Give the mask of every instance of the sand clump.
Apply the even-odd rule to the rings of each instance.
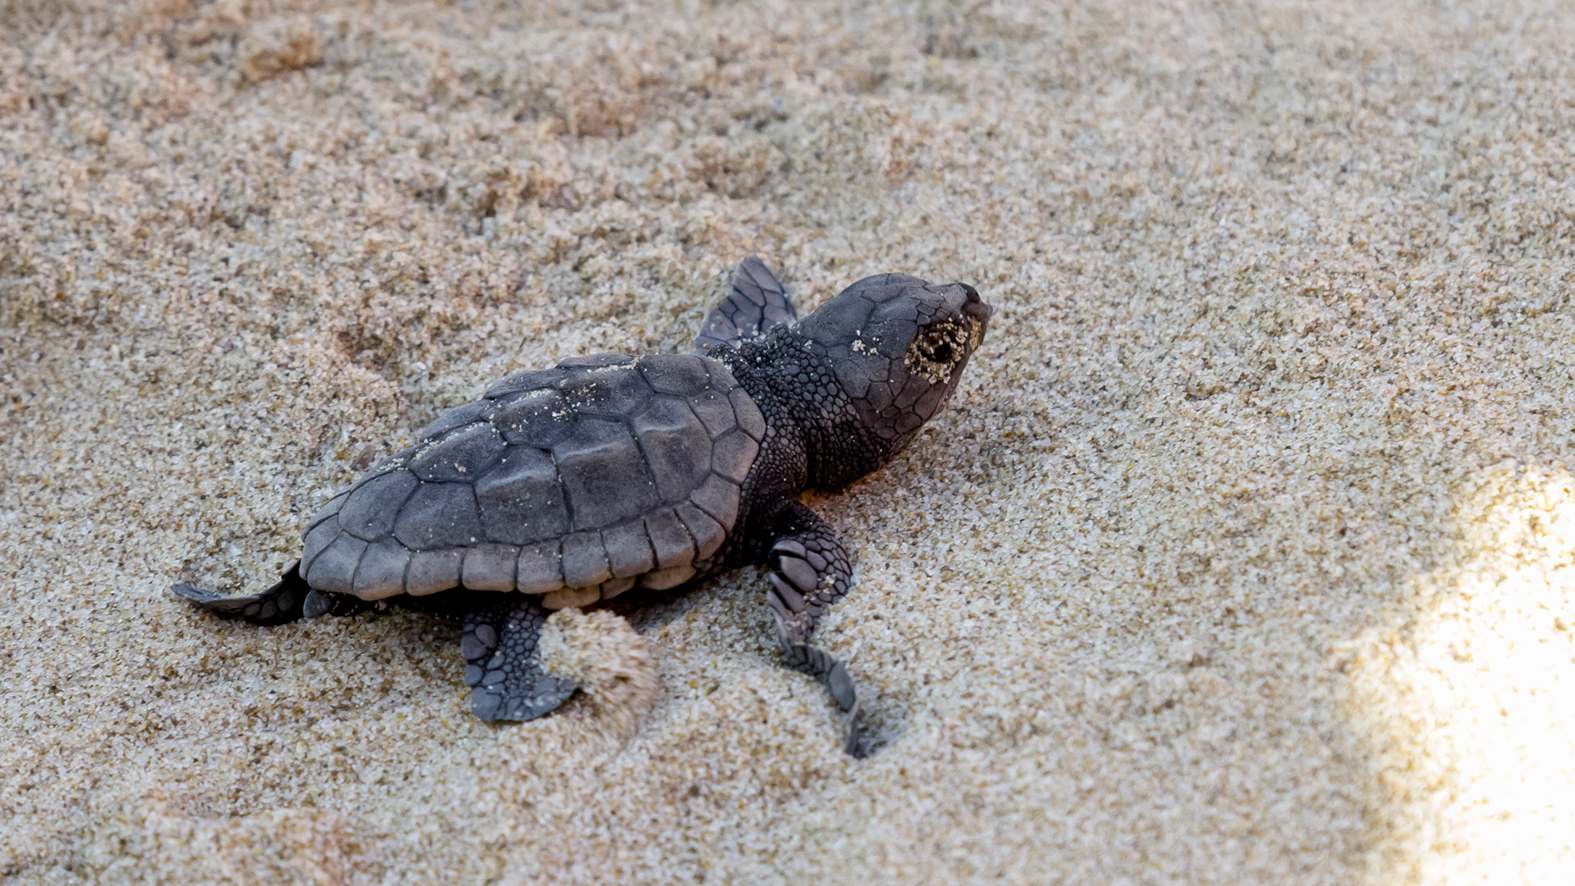
[[[1489,4],[785,4],[351,4],[158,0],[144,3],[0,3],[0,823],[0,882],[821,882],[1420,883],[1556,881],[1572,865],[1569,689],[1575,674],[1570,465],[1575,465],[1575,13]],[[588,352],[686,351],[734,263],[761,254],[807,310],[861,276],[890,270],[974,284],[998,312],[952,404],[893,465],[841,494],[808,496],[856,557],[855,587],[817,636],[859,679],[874,755],[855,761],[838,752],[839,714],[812,679],[779,668],[761,570],[747,567],[668,600],[583,616],[564,634],[625,696],[576,699],[559,715],[499,729],[469,716],[454,625],[399,608],[264,630],[199,615],[165,592],[174,579],[232,592],[260,590],[298,553],[302,521],[375,459],[503,374]]]
[[[641,722],[661,700],[662,686],[658,666],[642,637],[624,619],[603,609],[586,613],[572,607],[554,611],[543,626],[538,652],[543,668],[550,674],[574,682],[595,710],[586,732],[596,732],[613,741],[624,742],[635,734]]]

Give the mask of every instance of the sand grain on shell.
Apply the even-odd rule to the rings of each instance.
[[[1409,883],[1555,880],[1575,862],[1572,751],[1575,387],[1575,14],[1558,7],[1487,4],[906,4],[522,4],[526,7],[163,2],[0,5],[0,822],[0,880],[7,882],[832,882]],[[998,313],[953,405],[894,465],[840,495],[810,496],[857,557],[857,587],[818,635],[862,680],[882,749],[864,762],[837,753],[837,714],[815,683],[778,667],[761,571],[745,568],[636,616],[649,660],[607,645],[607,673],[660,673],[661,691],[606,708],[582,697],[542,722],[494,729],[468,716],[455,628],[402,610],[263,630],[202,617],[164,593],[172,579],[255,592],[298,552],[301,522],[360,470],[502,374],[583,353],[686,350],[736,261],[759,252],[808,309],[860,276],[889,270],[976,284]]]

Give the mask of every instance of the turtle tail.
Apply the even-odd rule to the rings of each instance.
[[[347,615],[363,607],[364,603],[356,598],[343,595],[322,593],[311,588],[299,573],[300,562],[296,560],[282,576],[279,582],[260,594],[236,597],[222,597],[210,591],[183,583],[172,584],[170,590],[176,595],[203,609],[222,616],[240,618],[259,625],[277,625],[328,614]]]

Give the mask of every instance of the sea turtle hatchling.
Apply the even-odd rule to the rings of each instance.
[[[307,524],[302,557],[264,594],[227,598],[181,583],[171,590],[206,610],[269,625],[357,610],[383,598],[459,617],[463,624],[462,649],[474,715],[484,720],[530,720],[556,709],[576,687],[543,671],[536,659],[538,634],[549,611],[607,600],[637,588],[664,590],[752,561],[772,564],[767,601],[775,616],[785,664],[816,677],[849,715],[848,748],[853,750],[858,698],[844,665],[808,642],[819,617],[848,591],[852,567],[831,527],[796,497],[807,488],[835,490],[884,465],[912,441],[923,424],[941,410],[985,332],[992,310],[969,285],[935,285],[899,273],[873,276],[853,284],[801,322],[778,279],[754,256],[737,267],[729,296],[707,316],[694,355],[598,355],[567,360],[552,369],[517,373],[490,387],[478,401],[446,411],[419,433],[420,443],[385,459],[321,509]]]

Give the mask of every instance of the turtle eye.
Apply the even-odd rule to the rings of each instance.
[[[918,342],[919,352],[923,357],[936,364],[951,364],[955,359],[955,352],[951,336],[940,330],[928,332]]]
[[[922,332],[910,345],[904,361],[908,368],[932,383],[943,383],[949,379],[956,364],[963,355],[963,348],[966,334],[956,322],[948,320],[933,324]]]

